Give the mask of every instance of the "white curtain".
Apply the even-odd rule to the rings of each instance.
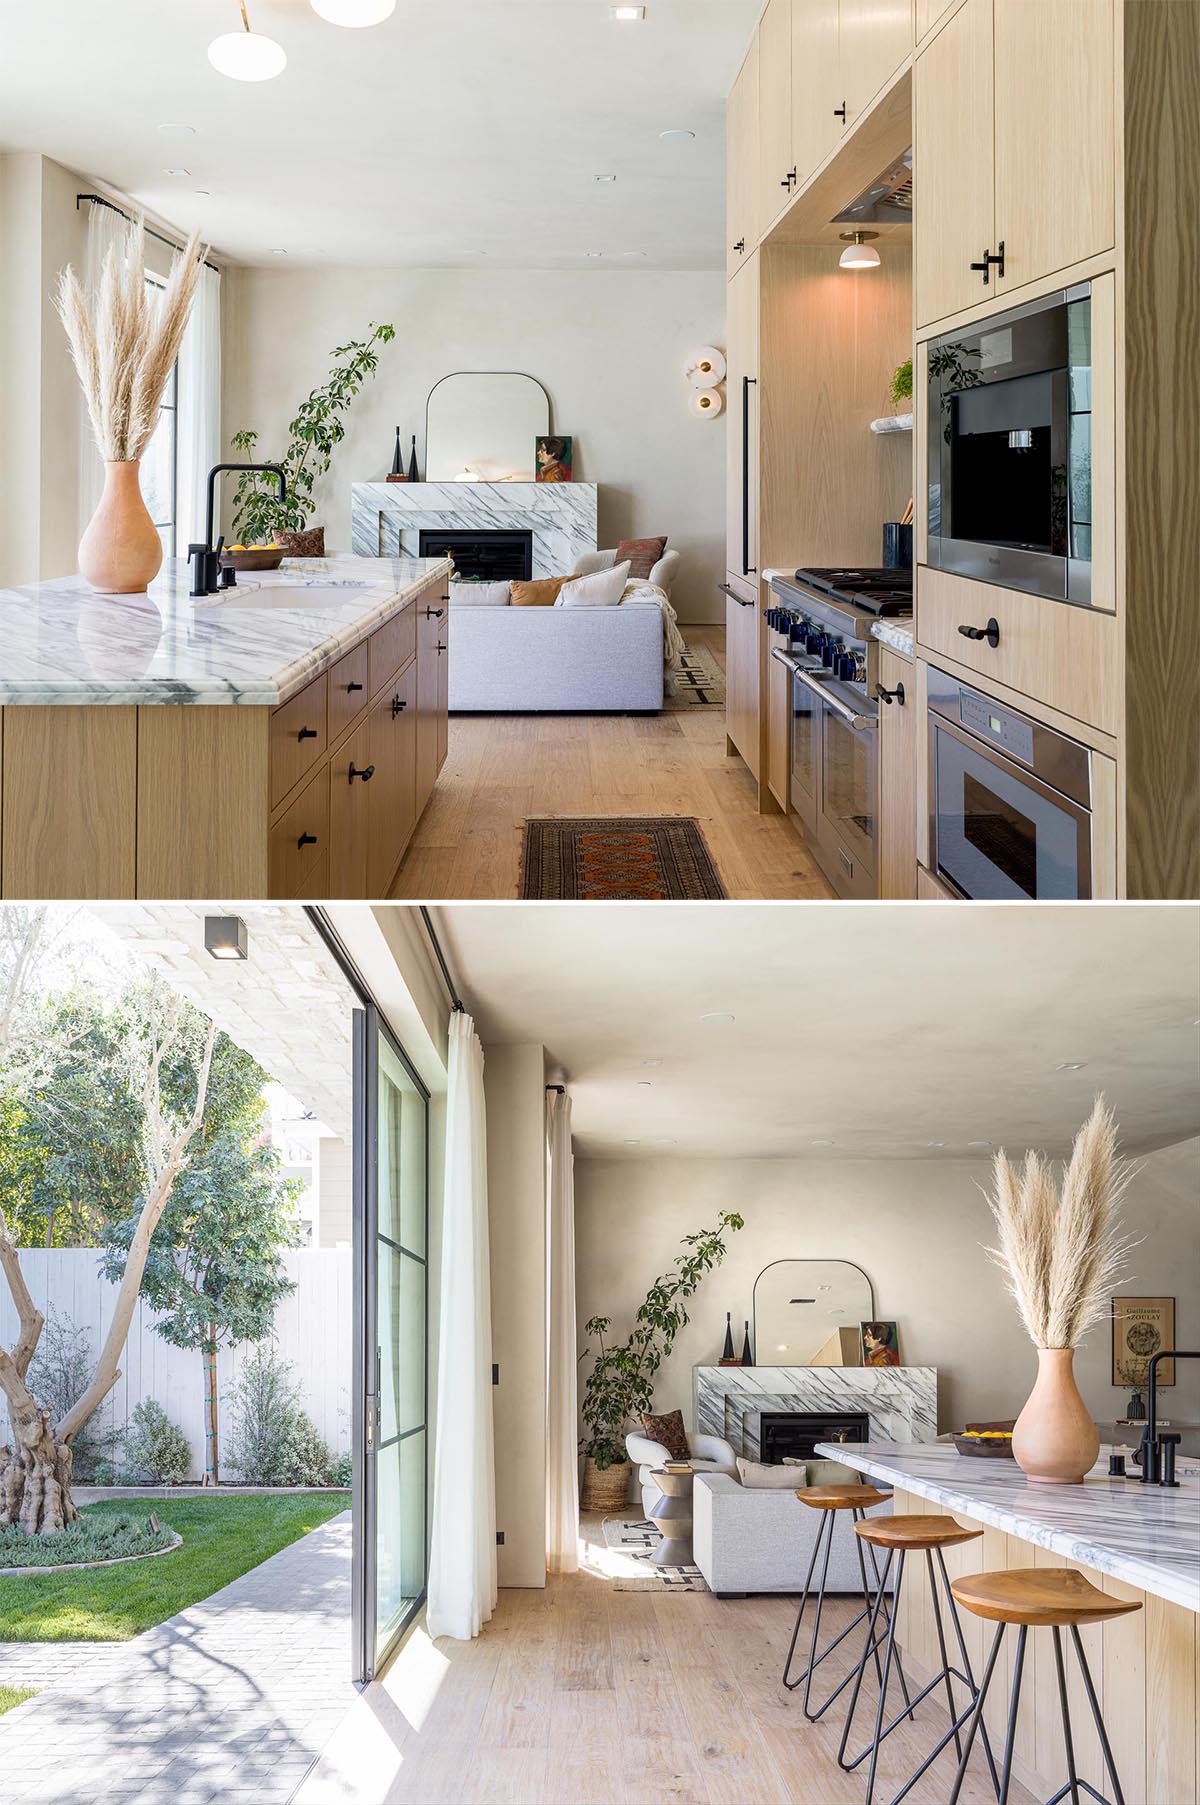
[[[428,1633],[466,1640],[477,1635],[492,1614],[497,1599],[496,1522],[491,1369],[492,1358],[483,1053],[470,1016],[457,1010],[450,1020],[433,1510],[427,1614]]]
[[[202,541],[205,522],[207,475],[221,456],[221,333],[220,328],[221,282],[220,272],[206,266],[201,272],[191,314],[178,357],[178,460],[176,484],[177,516],[176,543],[179,556],[185,556],[188,544]]]
[[[566,1574],[578,1571],[578,1433],[573,1164],[570,1097],[564,1092],[550,1094],[547,1129],[548,1183],[548,1271],[546,1563],[549,1574]]]
[[[123,257],[125,236],[129,225],[124,216],[112,207],[93,202],[89,204],[83,271],[83,282],[89,301],[96,295],[104,265],[111,249]],[[86,404],[80,389],[79,529],[81,536],[96,509],[103,489],[105,474],[104,463],[95,442]]]

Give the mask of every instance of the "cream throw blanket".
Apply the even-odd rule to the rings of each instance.
[[[662,614],[664,638],[664,684],[668,694],[676,694],[677,681],[682,669],[681,658],[686,645],[678,627],[676,613],[665,591],[647,580],[632,580],[627,585],[618,605],[626,607],[659,607]]]

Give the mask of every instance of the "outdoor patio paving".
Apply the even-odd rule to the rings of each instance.
[[[209,1799],[239,1805],[285,1805],[358,1695],[350,1680],[350,1513],[344,1512],[186,1611],[124,1644],[0,1644],[0,1684],[44,1686],[37,1697],[0,1717],[0,1805],[104,1805],[117,1801],[150,1805],[204,1805]]]

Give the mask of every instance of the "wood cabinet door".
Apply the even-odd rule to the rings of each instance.
[[[385,897],[416,821],[417,663],[414,659],[384,692],[371,711],[368,724],[370,761],[376,768],[368,789],[367,895],[371,899]]]
[[[727,570],[745,576],[755,572],[758,561],[758,528],[759,414],[757,387],[759,336],[759,258],[756,252],[727,286],[727,401],[728,423],[726,435],[727,482]]]
[[[913,37],[912,0],[840,0],[840,34],[841,94],[833,104],[845,103],[847,111],[845,129],[852,129],[857,119],[911,53]],[[803,0],[802,11],[810,11],[810,0]]]
[[[335,743],[340,736],[365,710],[368,702],[369,654],[368,642],[364,640],[335,663],[328,672],[328,731],[330,744]]]
[[[916,324],[923,325],[987,299],[996,289],[983,286],[981,273],[969,267],[995,246],[992,22],[993,0],[967,0],[916,61],[913,87],[914,161],[917,207],[914,234],[914,291]]]
[[[910,900],[916,896],[916,812],[917,714],[913,665],[882,647],[879,658],[879,682],[894,697],[890,703],[879,701],[879,813],[877,879],[880,899]]]
[[[839,54],[839,0],[797,0],[793,8],[791,97],[792,117],[792,146],[798,186],[802,186],[832,151],[844,127],[835,113],[843,101]]]
[[[368,852],[370,841],[370,790],[380,773],[371,763],[371,733],[369,720],[364,720],[330,762],[330,875],[330,896],[365,900],[373,895],[368,884]]]
[[[295,695],[271,712],[269,733],[270,807],[276,807],[324,755],[329,743],[327,724],[327,673],[323,673]]]
[[[995,118],[995,237],[1005,243],[1005,273],[995,281],[1003,293],[1108,249],[1115,243],[1115,151],[1114,118],[1115,48],[1113,0],[994,0]]]
[[[763,232],[786,206],[794,189],[788,178],[794,167],[792,147],[792,0],[770,0],[758,29],[759,225]]]
[[[756,35],[729,97],[727,111],[727,271],[731,276],[756,249],[758,237],[759,197],[759,128],[758,109],[759,49]]]
[[[785,636],[768,631],[764,681],[767,693],[767,784],[785,813],[790,812],[790,788],[792,697],[792,678],[788,669],[770,654],[776,646],[786,648],[788,642]]]
[[[436,708],[437,746],[436,774],[440,774],[448,755],[448,708],[449,640],[448,621],[443,623],[443,629],[436,648],[438,679]]]
[[[283,899],[319,899],[329,894],[330,858],[329,838],[330,788],[329,766],[325,765],[318,770],[271,828],[269,834],[270,895]]]
[[[757,601],[748,598],[757,595],[757,583],[731,583],[730,588],[735,593],[727,595],[726,632],[727,733],[755,778],[759,776],[759,658]]]

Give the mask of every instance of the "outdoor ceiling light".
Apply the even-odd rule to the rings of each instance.
[[[874,268],[880,266],[880,258],[878,253],[868,241],[878,238],[878,233],[857,230],[851,233],[843,233],[838,236],[847,242],[847,247],[840,256],[839,267],[846,269],[857,269]]]
[[[221,35],[213,40],[208,47],[208,60],[218,72],[233,79],[252,82],[271,79],[280,74],[286,66],[287,58],[284,49],[272,39],[252,31],[247,16],[245,0],[239,0],[243,30]]]
[[[344,27],[358,28],[372,26],[383,22],[394,12],[396,0],[310,0],[313,11],[326,21]]]
[[[248,956],[248,938],[245,921],[236,916],[205,916],[204,921],[204,943],[206,949],[213,958],[224,960],[246,960]]]

